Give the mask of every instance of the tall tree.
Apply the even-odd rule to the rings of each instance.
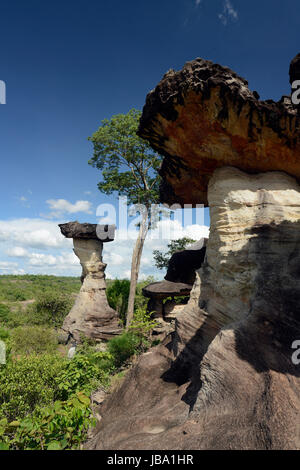
[[[139,231],[132,257],[130,289],[126,321],[126,328],[130,325],[134,312],[134,303],[144,242],[151,224],[151,205],[158,203],[159,189],[159,178],[158,171],[161,161],[161,156],[152,150],[148,143],[136,135],[141,114],[139,110],[133,109],[127,114],[114,115],[110,120],[104,119],[99,128],[89,139],[94,145],[94,154],[88,163],[102,171],[102,180],[98,184],[99,190],[108,195],[116,193],[120,196],[127,196],[129,204],[140,204],[141,221],[139,225]]]

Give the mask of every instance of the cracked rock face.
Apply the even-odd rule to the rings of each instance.
[[[299,119],[287,96],[278,103],[259,101],[257,94],[249,91],[247,82],[226,68],[199,59],[185,65],[181,72],[169,72],[154,91],[148,95],[138,134],[149,140],[154,148],[164,154],[162,198],[166,202],[209,203],[211,224],[205,259],[192,290],[189,303],[177,317],[175,333],[165,339],[163,343],[142,356],[126,377],[123,384],[101,407],[102,420],[87,447],[91,449],[152,449],[156,450],[233,449],[300,449],[300,366],[292,361],[294,341],[300,340],[300,158]],[[297,70],[297,60],[293,60],[291,77]]]
[[[106,295],[105,269],[106,265],[102,261],[103,242],[93,237],[94,230],[92,224],[80,224],[76,223],[77,225],[64,224],[62,232],[71,239],[73,236],[82,238],[73,238],[74,250],[80,261],[82,268],[82,287],[73,307],[64,322],[62,329],[70,334],[78,342],[81,335],[97,340],[107,340],[121,333],[122,330],[119,324],[119,319],[117,313],[109,306]],[[91,238],[86,238],[92,234]]]

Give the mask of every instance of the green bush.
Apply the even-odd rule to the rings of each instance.
[[[61,370],[56,379],[57,387],[58,389],[57,398],[64,400],[75,392],[82,391],[87,394],[89,394],[101,385],[108,387],[110,380],[110,376],[114,369],[114,362],[112,356],[106,352],[94,352],[89,354],[76,354],[73,359],[68,362],[65,367]]]
[[[29,321],[31,324],[42,325],[47,325],[58,328],[60,328],[66,316],[69,312],[72,306],[72,300],[67,296],[63,294],[55,292],[45,292],[41,294],[40,293],[35,303],[30,307],[28,311],[29,315]]]
[[[3,327],[0,327],[0,340],[4,341],[5,343],[10,337],[10,331],[7,329]]]
[[[56,378],[61,370],[65,365],[67,360],[56,355],[45,354],[41,355],[33,355],[19,359],[10,359],[5,366],[0,366],[0,420],[6,418],[10,421],[24,417],[28,414],[33,412],[37,406],[44,406],[52,403],[55,399],[59,391]]]
[[[108,287],[106,291],[108,302],[111,308],[112,308],[118,312],[121,320],[125,325],[126,319],[126,315],[128,303],[129,294],[130,286],[130,280],[114,280],[113,282],[109,283]]]
[[[27,326],[23,327],[19,327],[11,331],[11,342],[12,350],[13,354],[22,355],[26,355],[34,353],[38,354],[45,353],[52,353],[56,350],[57,346],[57,338],[55,332],[51,329],[40,326]]]
[[[78,449],[82,441],[86,439],[87,432],[90,426],[97,424],[91,413],[89,397],[80,392],[65,401],[57,401],[50,406],[35,410],[33,414],[20,421],[9,422],[6,417],[0,420],[0,449],[35,450],[51,450]]]
[[[10,313],[10,309],[7,305],[3,304],[0,304],[0,324],[2,324],[2,325],[7,323],[9,319]]]
[[[139,307],[135,309],[133,320],[130,326],[129,330],[133,332],[137,336],[139,337],[141,341],[147,342],[149,340],[151,331],[157,326],[157,321],[151,318],[153,312],[147,312],[146,308]]]
[[[138,353],[140,348],[141,342],[140,338],[131,332],[124,332],[123,334],[114,338],[108,342],[108,351],[110,352],[114,359],[116,366],[119,367],[128,359],[133,355]]]

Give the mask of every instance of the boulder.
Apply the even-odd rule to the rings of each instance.
[[[182,283],[194,285],[193,284],[195,281],[195,274],[196,270],[200,268],[204,260],[206,251],[206,246],[200,249],[187,249],[174,253],[169,261],[167,273],[165,279],[174,283]]]
[[[142,356],[126,377],[121,387],[103,403],[101,413],[103,418],[86,447],[90,449],[136,449],[172,450],[261,449],[300,449],[300,367],[292,361],[293,342],[300,339],[300,187],[297,179],[300,175],[300,160],[299,119],[288,97],[278,103],[259,101],[256,93],[249,92],[246,81],[227,68],[199,59],[186,65],[181,72],[170,72],[147,98],[139,133],[150,141],[153,147],[164,153],[162,199],[167,202],[196,203],[204,202],[210,206],[211,229],[204,262],[197,274],[188,304],[176,318],[176,330],[159,345]]]

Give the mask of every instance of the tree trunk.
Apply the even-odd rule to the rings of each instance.
[[[134,305],[137,285],[141,260],[144,244],[145,239],[149,228],[148,221],[148,211],[146,208],[142,213],[142,219],[139,232],[133,252],[132,258],[131,269],[131,276],[129,297],[128,302],[128,306],[126,320],[126,329],[127,331],[133,319],[134,311]]]

